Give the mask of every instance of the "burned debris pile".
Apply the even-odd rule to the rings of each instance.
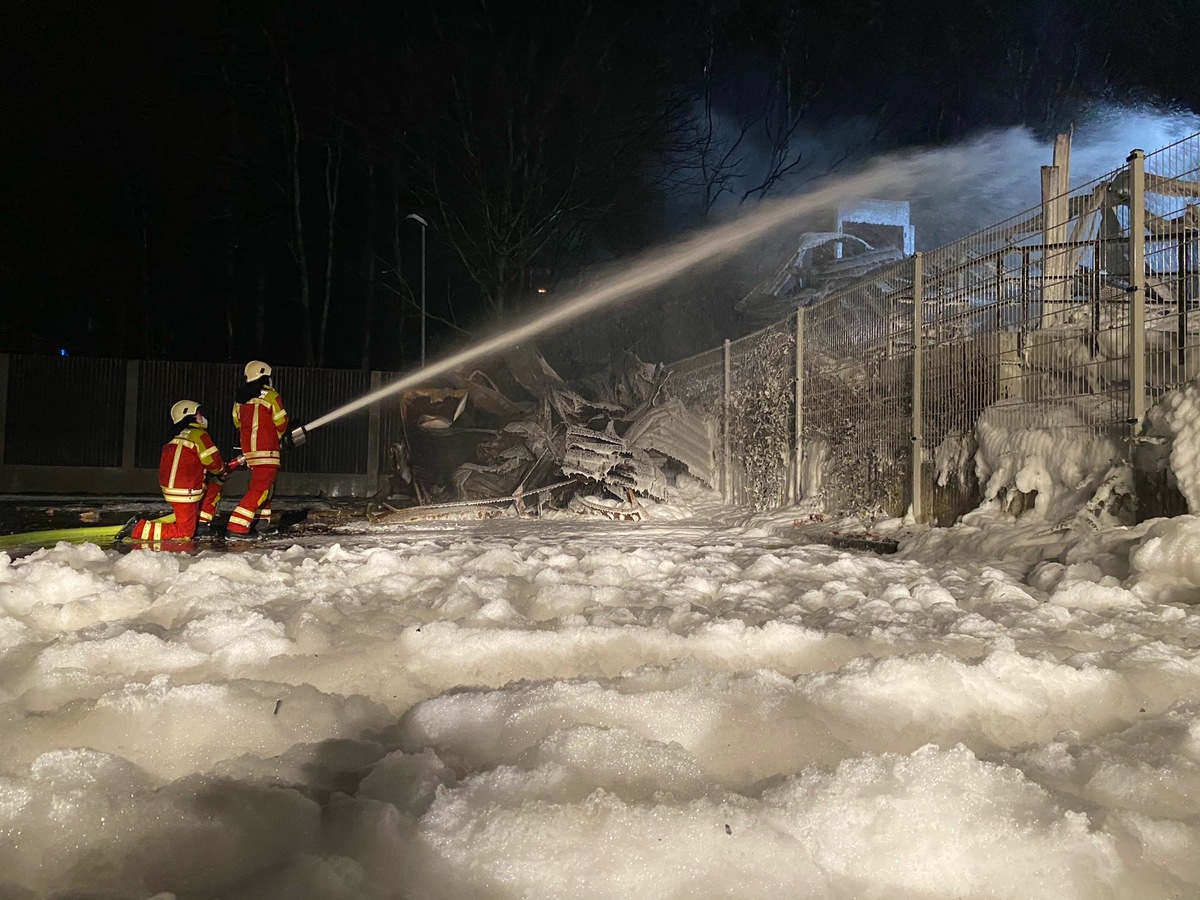
[[[753,322],[775,322],[799,308],[815,305],[871,274],[904,258],[902,251],[892,247],[876,248],[856,236],[838,232],[826,233],[809,233],[802,235],[797,252],[776,274],[772,280],[765,282],[738,303],[737,310]]]
[[[814,306],[868,277],[883,277],[898,262],[913,254],[915,247],[915,231],[910,222],[910,207],[907,201],[868,199],[840,204],[832,231],[802,233],[796,250],[775,273],[738,302],[737,309],[750,323],[767,324],[776,322],[800,308]]]
[[[525,514],[553,507],[618,519],[639,519],[645,511],[640,497],[663,502],[677,475],[684,471],[712,487],[716,481],[717,422],[690,409],[668,392],[669,371],[627,354],[609,369],[574,387],[565,382],[535,349],[518,347],[489,369],[443,376],[438,385],[402,392],[385,413],[396,425],[389,429],[388,478],[368,509],[374,521],[497,515],[510,509]]]

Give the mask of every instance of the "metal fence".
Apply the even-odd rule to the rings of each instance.
[[[730,501],[765,508],[782,505],[795,495],[792,461],[795,444],[796,333],[790,321],[783,321],[716,349],[676,362],[670,367],[669,390],[689,407],[718,422],[722,457],[717,467],[722,492]]]
[[[721,482],[717,486],[729,498],[728,474],[732,467],[729,457],[730,445],[726,424],[730,419],[727,407],[729,389],[728,380],[730,369],[728,357],[730,342],[726,341],[724,347],[711,350],[676,362],[670,366],[668,373],[668,389],[689,408],[717,423],[723,449],[715,469]]]
[[[1157,151],[1145,158],[1146,227],[1145,262],[1145,288],[1146,382],[1150,401],[1158,399],[1167,389],[1194,379],[1200,371],[1200,237],[1200,138],[1192,137]]]
[[[1197,377],[1200,361],[1200,134],[1147,155],[1134,150],[1124,166],[1067,192],[1057,190],[1058,169],[1043,167],[1043,201],[1039,206],[943,247],[906,259],[766,330],[673,365],[675,392],[696,408],[719,419],[723,443],[723,489],[727,498],[770,508],[803,497],[820,499],[834,512],[906,511],[928,520],[948,477],[965,478],[961,459],[973,452],[981,416],[1002,417],[1007,429],[1070,428],[1116,461],[1130,462],[1149,409],[1165,392]],[[787,347],[795,356],[790,376]]]
[[[821,496],[829,508],[844,511],[864,511],[876,507],[894,507],[904,502],[905,478],[911,447],[913,395],[913,343],[912,334],[913,276],[911,262],[887,268],[879,277],[800,313],[797,324],[803,337],[802,397],[798,460],[803,467],[799,480],[802,497]]]

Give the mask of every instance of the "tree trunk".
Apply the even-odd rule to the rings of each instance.
[[[238,223],[232,193],[226,195],[222,217],[225,227],[225,239],[223,243],[223,272],[224,318],[226,345],[226,356],[228,363],[234,360],[235,321],[235,311],[237,304],[236,249],[238,242]]]
[[[140,310],[142,342],[141,355],[148,358],[152,358],[158,355],[154,333],[154,318],[151,301],[152,293],[150,272],[148,236],[149,228],[146,190],[143,175],[139,172],[134,175],[131,186],[134,215],[134,226],[136,246],[138,256],[140,283]]]
[[[375,301],[375,271],[376,267],[375,244],[376,189],[374,163],[367,161],[367,190],[364,245],[364,273],[365,277],[364,298],[364,326],[362,342],[361,368],[365,371],[369,371],[371,367],[371,348],[373,332],[373,321]]]
[[[336,153],[333,143],[327,145],[327,157],[325,169],[325,194],[327,205],[327,236],[323,302],[318,332],[317,349],[317,364],[323,366],[325,362],[326,336],[331,302],[336,216],[339,194],[342,154],[342,137],[339,129],[336,139]]]
[[[231,2],[221,3],[224,24],[228,31],[229,39],[221,58],[221,72],[224,91],[229,153],[234,162],[229,171],[229,183],[224,186],[225,195],[222,212],[225,234],[223,258],[224,266],[224,319],[227,362],[234,362],[236,349],[238,297],[237,261],[241,224],[238,214],[235,186],[241,187],[241,180],[238,174],[242,158],[242,146],[239,111],[234,81],[230,74],[230,65],[236,53],[236,30]]]
[[[264,224],[260,220],[255,229],[255,277],[252,330],[253,346],[252,352],[259,353],[264,344],[265,334],[266,286],[266,241]]]
[[[284,83],[287,108],[287,119],[285,123],[289,138],[287,155],[291,178],[292,208],[292,252],[298,268],[300,281],[301,343],[304,364],[310,366],[314,364],[314,354],[310,294],[310,282],[303,236],[301,202],[300,152],[300,134],[297,113],[290,85],[290,69],[285,61],[284,66]]]
[[[393,195],[393,228],[392,239],[393,261],[393,273],[396,283],[397,296],[404,298],[406,286],[402,274],[401,237],[400,187],[396,184]],[[405,345],[404,336],[405,309],[402,301],[398,318],[397,338],[398,348],[402,354]]]

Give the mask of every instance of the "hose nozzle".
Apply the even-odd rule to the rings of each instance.
[[[295,446],[299,446],[305,443],[307,439],[307,432],[305,426],[300,426],[290,433],[291,445]]]

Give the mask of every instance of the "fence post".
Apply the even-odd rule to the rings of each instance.
[[[730,340],[726,339],[723,344],[723,383],[722,406],[722,437],[723,445],[722,474],[721,480],[723,500],[727,503],[731,503],[732,497],[731,470],[732,462],[730,431],[731,371],[730,351],[731,347]]]
[[[379,491],[381,427],[380,403],[373,403],[369,408],[367,436],[367,465],[366,480],[368,496],[373,496]],[[382,372],[372,370],[369,374],[369,393],[373,394],[382,387]]]
[[[1130,182],[1130,236],[1129,321],[1130,335],[1128,343],[1129,350],[1130,396],[1128,421],[1131,438],[1139,435],[1146,414],[1145,329],[1145,190],[1144,151],[1135,148],[1128,158]]]
[[[140,360],[126,360],[126,383],[121,467],[126,470],[134,470],[136,462],[138,393],[139,389]]]
[[[1177,368],[1176,383],[1182,383],[1186,377],[1187,368],[1188,306],[1189,279],[1188,266],[1188,245],[1192,239],[1193,231],[1187,226],[1181,226],[1182,229],[1177,247],[1176,326],[1176,364]]]
[[[924,515],[922,491],[923,481],[923,349],[923,254],[917,251],[913,258],[913,321],[912,400],[911,511],[912,518],[919,523],[924,522]]]
[[[1041,310],[1040,321],[1042,328],[1058,321],[1068,300],[1067,293],[1066,254],[1067,210],[1064,206],[1065,180],[1059,166],[1041,166],[1042,219],[1041,252],[1042,273]]]
[[[792,494],[789,500],[794,504],[803,498],[803,486],[802,482],[803,470],[804,400],[804,342],[805,310],[801,308],[796,311],[795,326],[794,429],[794,440]]]
[[[5,437],[7,420],[8,392],[9,354],[0,352],[0,465],[4,465],[5,443]]]

